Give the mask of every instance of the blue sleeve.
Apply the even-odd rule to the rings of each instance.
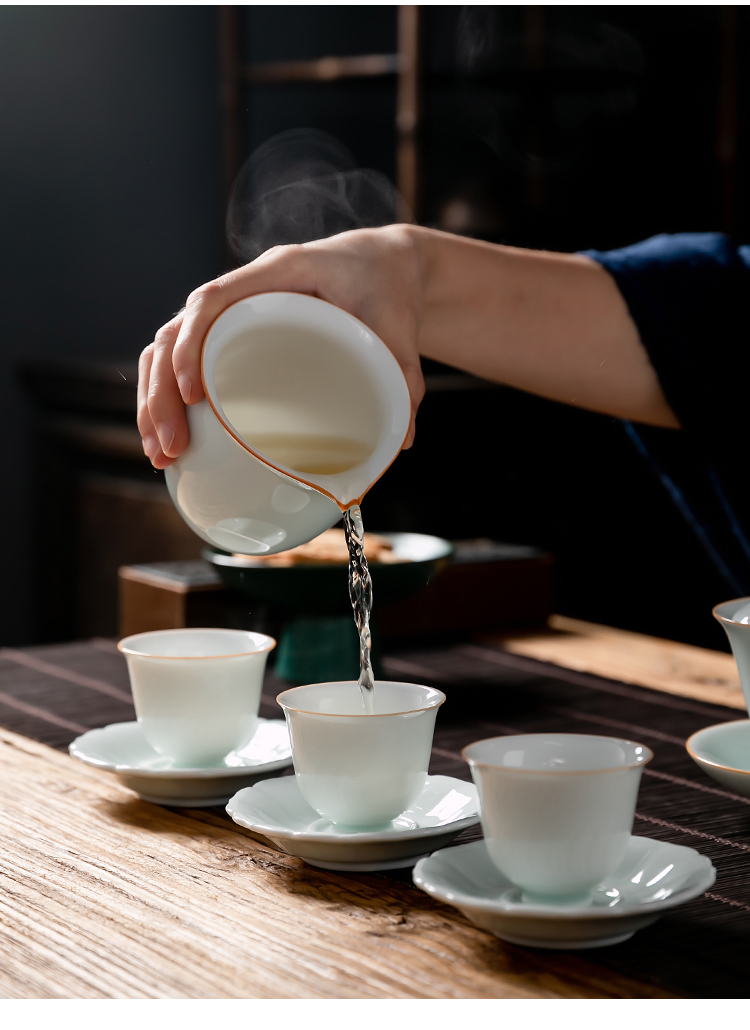
[[[606,252],[586,251],[613,276],[625,300],[666,396],[684,428],[697,434],[706,443],[727,431],[737,431],[747,412],[750,377],[750,329],[747,306],[750,301],[750,247],[737,248],[726,236],[716,233],[661,235],[622,249]]]
[[[648,460],[735,594],[750,593],[750,458],[746,441],[750,434],[750,247],[737,247],[728,237],[717,233],[686,233],[658,236],[616,251],[585,251],[612,275],[627,305],[668,400],[684,429],[679,433],[628,424],[624,427],[640,452]]]

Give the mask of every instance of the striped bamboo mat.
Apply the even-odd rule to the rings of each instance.
[[[737,719],[738,711],[575,672],[474,644],[436,650],[393,654],[383,660],[388,678],[428,683],[444,689],[448,699],[439,716],[430,771],[470,779],[467,767],[460,755],[461,748],[475,739],[507,733],[552,731],[601,733],[636,739],[652,747],[656,757],[644,771],[634,833],[692,847],[710,858],[718,870],[717,882],[707,894],[662,919],[624,944],[585,953],[595,963],[678,993],[703,997],[748,997],[750,985],[750,800],[723,790],[691,763],[683,743],[693,731],[712,723]],[[110,640],[98,640],[15,650],[0,648],[0,725],[61,749],[88,728],[134,718],[125,663]],[[280,717],[274,696],[287,686],[268,671],[260,714]],[[467,831],[462,840],[476,839],[477,831]]]

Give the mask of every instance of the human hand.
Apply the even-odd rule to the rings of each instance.
[[[418,341],[423,305],[424,289],[419,230],[405,224],[374,229],[356,230],[311,243],[273,248],[254,261],[200,287],[189,296],[184,310],[163,326],[142,353],[139,364],[138,423],[145,452],[156,469],[166,469],[188,447],[189,435],[184,405],[198,403],[204,396],[200,372],[200,357],[203,341],[213,321],[230,305],[246,297],[265,292],[297,292],[319,297],[356,316],[383,340],[395,356],[407,381],[412,403],[412,421],[405,447],[411,447],[414,437],[414,418],[425,391],[419,358]]]

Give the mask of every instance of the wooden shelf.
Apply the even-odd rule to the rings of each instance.
[[[397,186],[408,210],[415,220],[419,221],[420,175],[417,137],[420,119],[420,5],[398,5],[398,53],[348,56],[324,56],[317,59],[244,64],[241,59],[241,21],[243,8],[236,6],[219,6],[219,92],[222,126],[222,156],[225,204],[229,197],[232,185],[244,158],[242,121],[244,117],[243,91],[250,87],[265,84],[320,83],[359,78],[398,77],[394,116],[397,136]],[[232,255],[228,253],[228,262],[233,263]]]
[[[250,64],[240,69],[239,76],[249,82],[260,83],[323,82],[351,78],[371,78],[397,74],[400,70],[402,63],[400,54],[370,54],[357,56],[337,57],[329,56],[314,60],[293,61]]]

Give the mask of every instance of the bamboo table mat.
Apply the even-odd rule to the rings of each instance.
[[[750,951],[750,800],[721,789],[695,766],[684,751],[684,741],[693,731],[710,724],[739,718],[737,710],[576,672],[478,644],[463,644],[439,650],[402,652],[384,658],[387,678],[429,683],[444,690],[448,699],[439,714],[430,772],[471,779],[459,750],[473,740],[506,733],[547,731],[598,733],[638,739],[652,748],[656,757],[644,771],[634,833],[688,846],[709,857],[718,870],[716,885],[702,897],[664,917],[623,944],[579,954],[615,982],[633,979],[658,991],[701,997],[747,997],[750,993],[747,955]],[[0,726],[62,750],[85,729],[134,718],[125,663],[110,640],[99,640],[13,650],[0,649]],[[280,717],[274,696],[287,686],[268,671],[260,715]],[[409,871],[380,874],[384,891],[408,889]],[[514,949],[486,935],[489,948]],[[460,840],[476,839],[478,831],[467,831]],[[229,819],[213,808],[211,819]],[[535,954],[524,949],[515,949],[526,957]]]

